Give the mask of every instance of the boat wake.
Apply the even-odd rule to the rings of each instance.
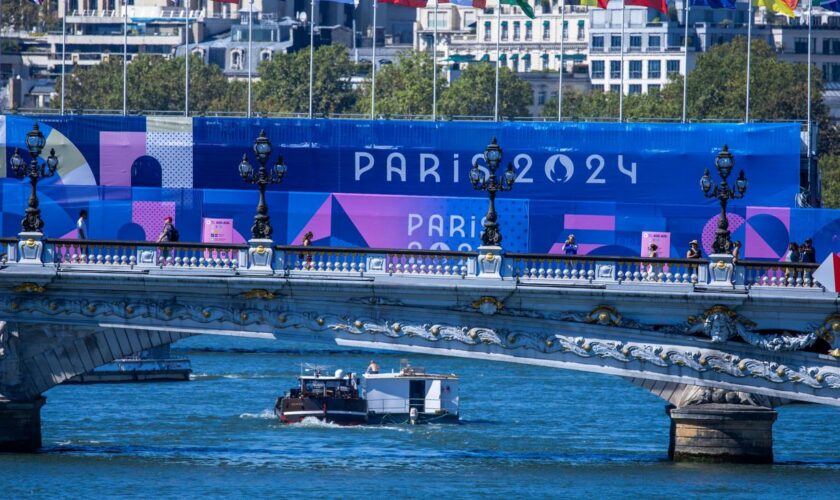
[[[259,413],[243,413],[239,415],[239,419],[261,419],[272,420],[277,419],[276,415],[272,409],[265,409]]]

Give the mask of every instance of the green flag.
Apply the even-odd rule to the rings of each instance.
[[[527,16],[532,19],[536,18],[533,9],[528,2],[528,0],[501,0],[501,4],[515,5],[519,7],[523,12]]]

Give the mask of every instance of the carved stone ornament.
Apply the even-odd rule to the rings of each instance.
[[[740,338],[751,345],[771,351],[792,351],[805,349],[813,345],[820,336],[817,330],[802,334],[793,333],[771,334],[763,334],[752,331],[755,324],[723,305],[716,305],[703,313],[700,317],[689,317],[689,325],[688,333],[701,333],[711,338],[713,342],[725,342],[732,339]]]
[[[826,317],[822,324],[816,327],[816,331],[820,337],[830,344],[834,350],[840,349],[840,314],[833,314]]]
[[[607,325],[622,326],[622,316],[614,307],[606,305],[601,305],[594,308],[586,317],[586,322],[591,323],[596,323],[602,325]]]
[[[240,295],[243,299],[250,300],[258,299],[265,300],[272,300],[276,298],[276,294],[264,289],[253,289],[246,292],[241,293]]]
[[[28,282],[24,282],[14,288],[13,291],[19,293],[42,293],[46,290],[44,287],[34,283]]]
[[[477,300],[472,302],[471,307],[474,309],[478,309],[482,314],[491,315],[496,313],[504,308],[504,304],[493,296],[483,296]]]
[[[677,403],[677,407],[683,407],[702,404],[733,404],[768,408],[772,406],[768,397],[750,393],[695,386],[689,386],[683,393],[680,399]]]

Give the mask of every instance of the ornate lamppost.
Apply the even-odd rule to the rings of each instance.
[[[45,222],[41,219],[37,192],[37,184],[40,179],[50,177],[55,174],[59,162],[54,150],[50,149],[50,155],[40,164],[38,160],[47,141],[36,123],[26,137],[26,145],[30,155],[30,161],[28,165],[16,149],[10,160],[10,164],[13,175],[20,178],[29,177],[31,186],[31,191],[24,217],[21,223],[23,232],[36,233],[41,233]]]
[[[721,212],[713,246],[714,254],[730,254],[732,244],[730,237],[729,225],[726,213],[727,204],[730,199],[742,199],[747,189],[747,180],[742,169],[732,188],[728,184],[728,177],[733,169],[734,163],[733,155],[728,151],[728,146],[724,145],[722,151],[715,157],[715,165],[722,182],[718,185],[713,182],[707,168],[700,182],[701,188],[706,198],[717,198],[720,204]]]
[[[260,240],[270,240],[273,232],[270,222],[265,196],[266,186],[270,184],[280,184],[285,176],[287,168],[281,154],[270,172],[265,168],[272,150],[271,142],[267,137],[263,129],[252,147],[260,166],[256,173],[247,158],[247,154],[243,154],[243,158],[239,165],[239,171],[242,178],[245,182],[258,185],[260,194],[257,210],[251,230],[253,239]]]
[[[500,231],[495,208],[495,198],[497,192],[511,190],[516,178],[516,173],[511,162],[500,178],[496,176],[496,172],[501,162],[502,151],[494,137],[484,152],[484,157],[489,173],[488,177],[475,162],[469,173],[471,184],[475,190],[488,192],[489,198],[489,207],[483,225],[484,229],[481,234],[482,245],[486,247],[499,247],[502,241],[502,235]]]

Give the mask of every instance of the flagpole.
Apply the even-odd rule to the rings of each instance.
[[[254,0],[249,0],[248,39],[248,54],[247,69],[248,73],[247,80],[247,117],[251,119],[252,113],[252,35],[253,13]]]
[[[127,12],[127,0],[123,0],[123,26],[124,30],[123,43],[123,93],[123,115],[127,115],[127,19],[128,21]]]
[[[560,48],[559,80],[558,89],[558,121],[562,120],[563,83],[564,63],[564,58],[565,22],[565,0],[561,1],[561,25]]]
[[[437,89],[437,47],[438,31],[437,27],[438,23],[438,0],[435,0],[434,24],[433,41],[433,101],[432,118],[436,122]]]
[[[806,128],[808,137],[807,144],[807,157],[809,161],[809,173],[811,168],[810,162],[812,151],[811,118],[811,113],[812,109],[811,98],[811,86],[812,70],[811,66],[812,44],[812,6],[813,0],[809,0],[808,13],[808,41],[807,64],[807,126]]]
[[[684,21],[685,25],[684,38],[684,74],[683,91],[682,114],[682,123],[686,123],[687,113],[687,88],[688,66],[688,48],[689,26],[690,4],[690,0],[683,0],[684,4]]]
[[[66,0],[64,6],[64,10],[62,18],[62,57],[61,80],[61,89],[60,114],[65,115],[65,97],[66,55],[66,28],[67,6]]]
[[[315,8],[316,0],[310,0],[311,4],[310,27],[310,37],[309,72],[309,110],[308,115],[309,119],[313,119],[313,93],[314,71],[314,40],[315,18]]]
[[[624,2],[622,2],[621,32],[620,53],[620,76],[619,107],[619,118],[620,122],[623,122],[624,74],[625,74],[624,67],[624,48],[625,26],[625,12],[626,8]]]
[[[190,27],[189,20],[189,0],[184,0],[185,12],[185,103],[184,116],[189,117],[189,55],[189,31]]]
[[[499,0],[497,7],[497,23],[496,30],[497,28],[496,53],[497,51],[495,78],[495,88],[494,111],[494,121],[498,121],[499,117],[499,84],[500,62],[500,55],[501,57],[500,48],[501,24],[501,0]]]
[[[748,0],[748,25],[747,48],[747,57],[746,80],[746,92],[745,115],[745,123],[749,123],[750,97],[750,86],[751,52],[751,28],[753,20],[752,0]]]
[[[372,76],[371,97],[371,120],[373,120],[375,115],[375,101],[376,79],[375,77],[376,73],[376,28],[377,0],[372,0],[373,4],[373,25],[372,34],[373,32],[372,41],[372,63],[371,72]]]

